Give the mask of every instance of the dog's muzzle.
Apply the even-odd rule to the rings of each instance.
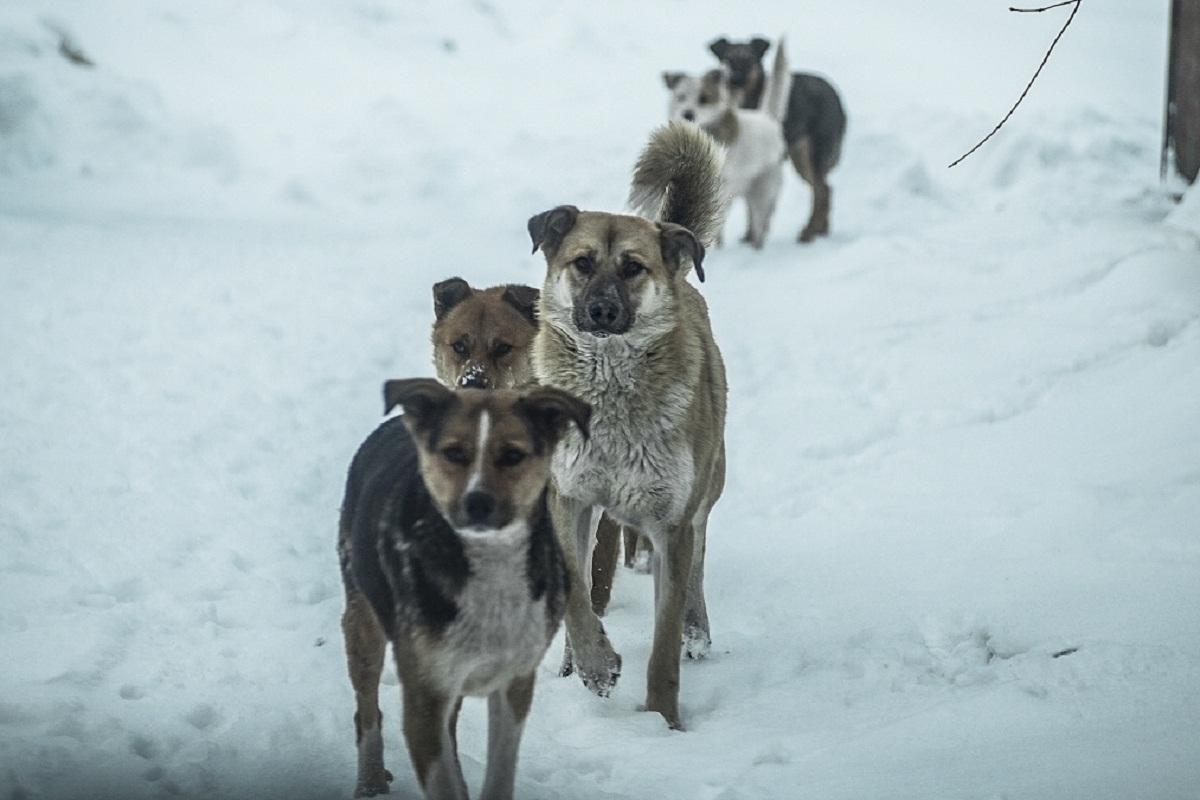
[[[626,333],[632,325],[632,315],[619,290],[614,287],[609,287],[603,290],[595,292],[584,298],[576,310],[576,323],[581,330],[602,338],[612,335],[620,335]]]
[[[486,389],[491,387],[492,383],[491,379],[487,372],[486,368],[478,364],[470,364],[460,375],[457,382],[460,388],[469,388]]]
[[[511,509],[490,492],[485,490],[474,490],[467,493],[461,500],[456,527],[468,528],[477,531],[503,528],[511,522]]]

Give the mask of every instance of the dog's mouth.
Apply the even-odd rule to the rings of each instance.
[[[581,331],[597,339],[606,339],[612,337],[618,337],[628,333],[630,326],[626,325],[619,328],[597,326],[582,324],[578,326]]]

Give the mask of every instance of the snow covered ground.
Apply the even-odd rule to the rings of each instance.
[[[851,115],[829,241],[795,246],[809,198],[791,175],[767,249],[712,252],[704,286],[730,376],[729,485],[711,523],[708,580],[715,655],[683,669],[684,734],[639,711],[649,644],[649,578],[622,571],[607,625],[627,665],[616,696],[604,702],[555,674],[556,645],[542,670],[517,781],[521,798],[792,798],[1167,799],[1200,797],[1200,196],[1175,210],[1156,180],[1168,3],[1089,0],[1024,107],[992,143],[952,172],[944,166],[986,132],[1017,94],[1065,14],[1009,15],[1004,2],[813,0],[747,4],[492,2],[29,2],[0,5],[0,797],[21,798],[321,798],[349,796],[354,780],[352,697],[344,671],[334,530],[345,466],[378,417],[382,378],[429,374],[430,283],[456,273],[476,283],[541,280],[524,232],[526,217],[558,202],[619,210],[633,157],[666,108],[660,70],[707,67],[712,36],[787,32],[794,61],[835,79]],[[384,706],[395,796],[418,795],[400,740],[394,676]],[[459,737],[468,781],[478,788],[484,747],[483,704],[467,705]],[[98,67],[82,70],[59,57],[54,27],[66,28]]]

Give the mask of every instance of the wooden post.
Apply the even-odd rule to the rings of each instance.
[[[1188,184],[1194,183],[1200,170],[1200,0],[1172,0],[1172,8],[1162,171],[1165,178],[1170,154],[1173,158],[1174,169]]]

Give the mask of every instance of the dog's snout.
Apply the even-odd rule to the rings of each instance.
[[[486,373],[479,371],[471,371],[462,375],[459,380],[459,386],[462,388],[468,388],[485,389],[490,388],[491,383]]]
[[[478,524],[486,522],[492,514],[496,507],[495,498],[487,492],[475,490],[468,493],[464,499],[464,509],[470,523]]]
[[[588,306],[588,313],[593,323],[603,329],[611,328],[616,322],[620,315],[620,309],[617,303],[608,298],[601,297],[592,299]]]
[[[685,120],[690,122],[695,120],[695,111],[689,109],[682,112],[682,116]]]

